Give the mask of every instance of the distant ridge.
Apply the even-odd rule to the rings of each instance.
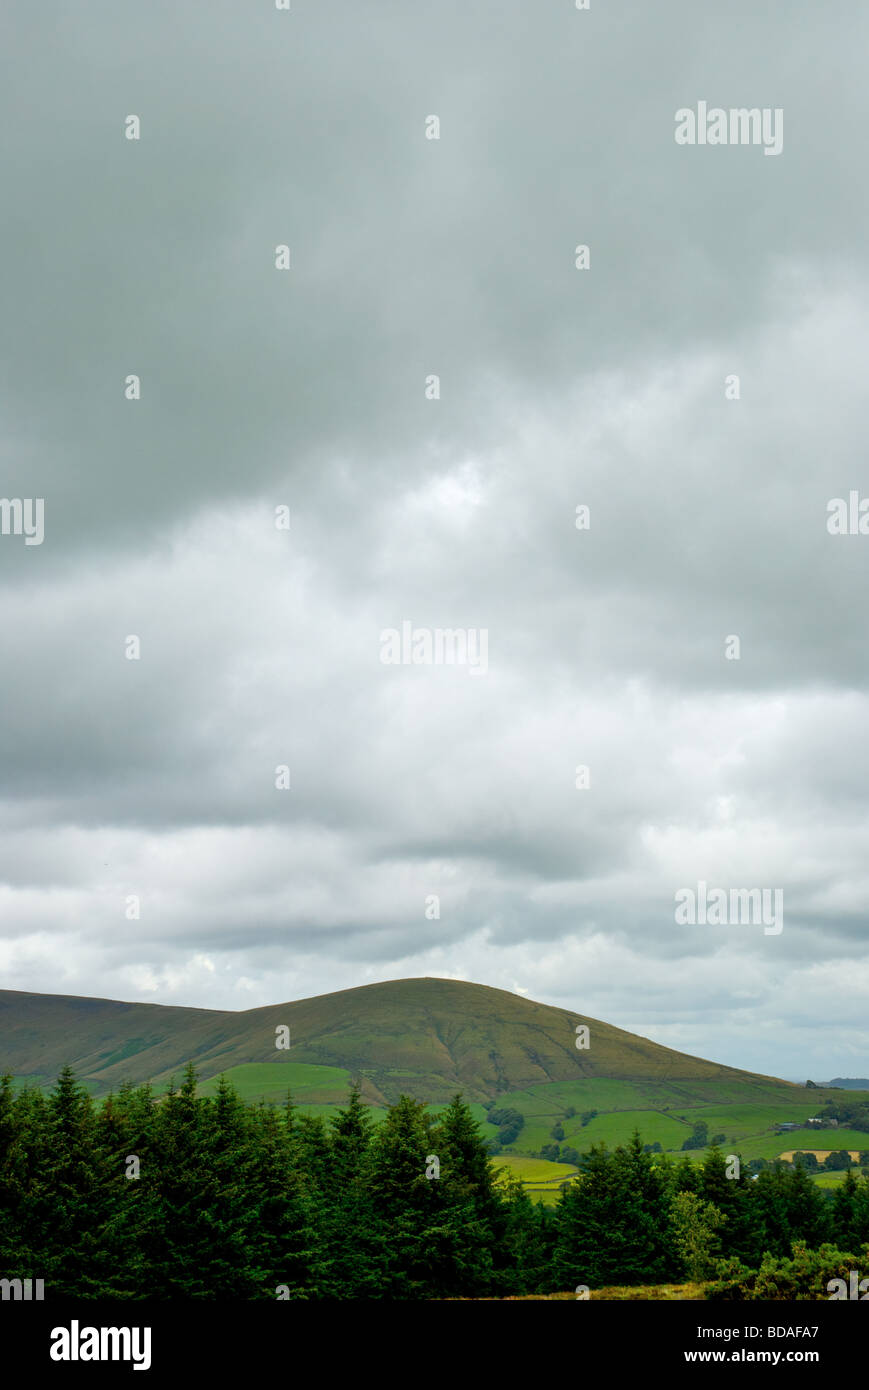
[[[0,990],[0,1070],[45,1081],[68,1064],[100,1094],[117,1087],[123,1080],[165,1082],[192,1060],[203,1081],[242,1063],[294,1062],[345,1070],[362,1081],[364,1097],[375,1104],[392,1103],[402,1091],[435,1103],[462,1089],[468,1100],[489,1100],[507,1092],[547,1082],[600,1078],[671,1082],[730,1081],[746,1092],[771,1080],[796,1095],[798,1086],[674,1051],[602,1021],[485,985],[428,977],[372,984],[306,999],[238,1012]],[[291,1051],[276,1050],[275,1029],[282,1024],[290,1027]],[[590,1027],[590,1049],[577,1050],[575,1029],[580,1023]]]

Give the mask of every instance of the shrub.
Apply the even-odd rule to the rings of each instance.
[[[498,1142],[502,1147],[507,1146],[514,1142],[524,1126],[524,1117],[518,1110],[510,1108],[499,1108],[489,1110],[487,1117],[488,1122],[499,1127]]]
[[[794,1160],[794,1164],[801,1163],[806,1170],[812,1172],[819,1171],[820,1167],[816,1155],[812,1152],[795,1151],[793,1156]]]
[[[714,1204],[702,1200],[692,1191],[682,1191],[675,1196],[672,1203],[670,1217],[675,1247],[684,1265],[688,1280],[701,1281],[710,1277],[715,1272],[715,1256],[720,1250],[720,1243],[716,1233],[725,1222],[726,1218]]]
[[[698,1121],[693,1124],[691,1137],[683,1142],[682,1146],[682,1150],[691,1150],[705,1148],[708,1143],[708,1124],[704,1121]]]
[[[852,1162],[849,1151],[843,1150],[835,1150],[830,1152],[824,1164],[824,1168],[828,1171],[839,1171],[849,1169]]]
[[[745,1300],[794,1301],[825,1300],[832,1297],[827,1286],[832,1279],[843,1279],[848,1287],[850,1271],[869,1268],[869,1245],[864,1245],[860,1256],[844,1252],[829,1244],[824,1244],[814,1251],[799,1243],[794,1243],[790,1258],[778,1258],[766,1253],[758,1270],[750,1269],[735,1259],[719,1262],[716,1272],[716,1280],[706,1289],[706,1298],[713,1300]]]

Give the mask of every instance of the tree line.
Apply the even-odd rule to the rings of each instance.
[[[285,1107],[243,1103],[224,1077],[212,1097],[197,1096],[196,1073],[190,1065],[180,1086],[157,1099],[149,1085],[125,1085],[99,1105],[67,1068],[49,1095],[30,1087],[16,1092],[9,1076],[0,1079],[0,1278],[44,1279],[47,1296],[124,1299],[305,1299],[491,1297],[710,1278],[724,1259],[753,1270],[767,1257],[790,1257],[795,1242],[813,1248],[831,1240],[847,1251],[869,1242],[869,1179],[848,1175],[831,1197],[817,1189],[801,1165],[730,1177],[724,1154],[713,1146],[700,1163],[647,1154],[639,1136],[610,1152],[601,1145],[584,1155],[581,1176],[563,1188],[555,1207],[533,1204],[519,1181],[499,1172],[469,1108],[459,1095],[436,1117],[420,1102],[403,1095],[376,1127],[354,1084],[347,1103],[329,1120],[302,1113],[288,1097]]]

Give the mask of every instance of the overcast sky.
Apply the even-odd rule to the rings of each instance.
[[[828,533],[829,500],[869,494],[869,248],[865,161],[867,6],[699,0],[467,0],[297,0],[283,13],[269,0],[103,0],[45,5],[7,0],[0,21],[2,496],[44,500],[44,542],[0,534],[0,979],[6,988],[240,1009],[406,976],[443,975],[519,991],[721,1062],[796,1078],[869,1075],[868,536]],[[677,145],[675,112],[698,105],[782,111],[783,147]],[[783,926],[676,924],[674,894],[698,885],[784,890]],[[404,624],[488,634],[487,667],[383,664],[381,633]]]

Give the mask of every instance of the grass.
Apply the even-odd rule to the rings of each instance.
[[[758,1156],[770,1159],[779,1157],[782,1153],[800,1149],[813,1149],[826,1150],[830,1148],[853,1150],[869,1150],[869,1134],[840,1128],[839,1129],[822,1131],[822,1135],[816,1130],[793,1131],[786,1134],[765,1134],[751,1137],[752,1147],[750,1157]]]
[[[508,1155],[502,1154],[495,1157],[493,1161],[496,1167],[504,1167],[511,1175],[519,1178],[523,1183],[537,1185],[562,1181],[574,1177],[577,1170],[570,1165],[543,1159],[517,1155]]]
[[[682,1284],[669,1284],[654,1286],[611,1286],[598,1290],[590,1291],[590,1300],[644,1301],[694,1301],[705,1300],[706,1283],[689,1282]]]
[[[504,1169],[509,1174],[520,1179],[531,1199],[549,1205],[557,1203],[562,1184],[575,1178],[578,1172],[572,1165],[521,1155],[502,1154],[495,1156],[493,1162],[496,1168]]]
[[[351,1079],[349,1072],[342,1068],[312,1065],[295,1061],[244,1064],[227,1069],[225,1076],[245,1102],[264,1100],[270,1102],[284,1102],[289,1088],[298,1103],[315,1100],[326,1104],[343,1105],[346,1101]],[[206,1096],[216,1094],[219,1078],[215,1077],[201,1083],[198,1087],[199,1094]]]
[[[845,1179],[847,1169],[828,1173],[810,1174],[817,1186],[826,1189],[835,1188]],[[852,1171],[855,1177],[859,1177],[861,1169],[853,1167]]]
[[[636,1128],[645,1144],[659,1143],[671,1156],[686,1156],[692,1161],[702,1161],[705,1150],[681,1150],[696,1121],[705,1121],[710,1138],[723,1133],[725,1152],[739,1152],[745,1162],[756,1156],[771,1160],[790,1148],[829,1145],[851,1149],[869,1149],[869,1135],[843,1129],[831,1131],[801,1130],[782,1135],[775,1132],[774,1124],[806,1120],[829,1098],[841,1093],[820,1089],[810,1092],[761,1078],[748,1081],[743,1088],[728,1078],[718,1080],[705,1078],[698,1082],[601,1080],[585,1079],[526,1088],[499,1096],[498,1105],[515,1109],[525,1116],[525,1126],[508,1150],[515,1155],[538,1153],[546,1144],[557,1142],[586,1153],[594,1143],[611,1147],[628,1142]],[[557,1122],[563,1127],[564,1140],[555,1141],[550,1132]],[[582,1125],[582,1111],[597,1110],[599,1115]],[[571,1117],[565,1112],[572,1107],[577,1113]]]
[[[500,1093],[496,1106],[515,1109],[525,1116],[525,1126],[507,1151],[496,1156],[495,1162],[516,1171],[524,1164],[548,1164],[532,1156],[553,1141],[585,1153],[596,1143],[611,1148],[628,1142],[636,1128],[646,1144],[658,1142],[671,1157],[701,1162],[706,1150],[683,1151],[681,1146],[697,1119],[707,1123],[709,1135],[724,1134],[724,1152],[739,1152],[744,1162],[759,1156],[770,1161],[797,1148],[839,1148],[857,1151],[869,1149],[869,1134],[845,1129],[793,1131],[783,1135],[773,1131],[775,1123],[807,1119],[833,1092],[801,1091],[746,1074],[746,1094],[739,1100],[739,1086],[730,1078],[703,1078],[697,1082],[584,1078],[552,1082]],[[353,1073],[348,1068],[298,1060],[270,1060],[228,1066],[224,1072],[243,1100],[283,1105],[288,1088],[301,1110],[329,1118],[345,1105]],[[558,1183],[533,1180],[530,1167],[520,1174],[536,1200],[556,1201]],[[470,1101],[470,1108],[484,1138],[495,1139],[499,1131],[487,1121],[487,1109],[480,1101]],[[15,1086],[35,1085],[47,1092],[56,1084],[48,1073],[33,1073],[13,1078]],[[100,1080],[84,1076],[83,1083],[96,1098],[105,1093]],[[216,1075],[200,1082],[200,1094],[213,1095],[219,1080]],[[386,1111],[367,1095],[373,1119],[379,1123]],[[562,1180],[574,1173],[570,1165],[554,1164]],[[557,1122],[563,1126],[564,1140],[554,1141],[550,1132]],[[824,1174],[821,1186],[832,1186],[840,1180],[837,1174]],[[600,1113],[583,1126],[581,1112],[594,1109]],[[164,1094],[169,1080],[155,1081],[154,1094]],[[434,1116],[446,1105],[444,1100],[427,1106]],[[180,1080],[180,1067],[175,1072],[176,1085]],[[697,1104],[701,1091],[706,1101]]]
[[[635,1129],[639,1129],[644,1143],[660,1142],[664,1150],[680,1149],[684,1140],[690,1137],[692,1130],[690,1125],[658,1112],[647,1111],[627,1111],[600,1115],[581,1128],[579,1121],[564,1123],[565,1142],[583,1152],[595,1144],[606,1142],[609,1147],[629,1142]]]
[[[55,1088],[57,1083],[56,1076],[45,1074],[29,1074],[25,1075],[11,1075],[11,1083],[13,1091],[21,1091],[27,1089],[41,1090],[45,1095],[50,1095]],[[84,1078],[78,1077],[77,1079],[83,1088],[93,1097],[98,1097],[101,1089],[100,1084],[91,1078]]]
[[[682,1284],[668,1284],[653,1286],[612,1286],[589,1291],[588,1300],[601,1301],[704,1301],[707,1284],[690,1282]],[[512,1296],[502,1300],[456,1300],[461,1301],[577,1301],[576,1290],[545,1294]]]
[[[99,1083],[103,1093],[123,1080],[160,1082],[180,1073],[191,1058],[205,1079],[241,1065],[274,1064],[276,1027],[289,1026],[295,1059],[310,1065],[334,1067],[365,1077],[367,1098],[374,1103],[392,1102],[403,1089],[433,1103],[445,1101],[458,1089],[475,1102],[545,1086],[556,1087],[546,1107],[562,1111],[585,1088],[595,1109],[654,1108],[677,1102],[692,1105],[767,1096],[771,1086],[793,1094],[797,1088],[678,1052],[572,1010],[544,1005],[510,992],[461,981],[427,978],[390,981],[245,1011],[210,1010],[79,997],[0,991],[1,1066],[16,1074],[55,1075],[64,1063]],[[589,1026],[592,1046],[582,1053],[575,1048],[575,1024]],[[567,1083],[581,1088],[560,1102],[557,1089]]]

